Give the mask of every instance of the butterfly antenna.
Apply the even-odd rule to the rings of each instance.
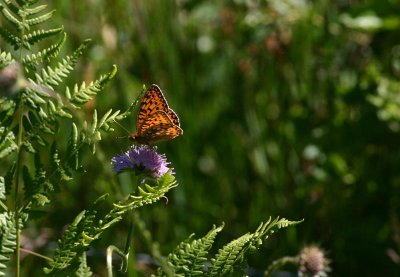
[[[120,127],[129,134],[130,133],[129,130],[128,130],[122,125],[114,119],[113,121]],[[125,138],[128,136],[124,136],[122,137],[116,137],[119,138]]]

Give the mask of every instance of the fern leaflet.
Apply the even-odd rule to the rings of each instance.
[[[207,261],[208,252],[211,248],[218,233],[223,229],[224,225],[217,227],[214,226],[212,230],[206,235],[202,238],[197,240],[192,240],[192,234],[188,239],[188,240],[181,243],[177,246],[173,252],[169,254],[167,260],[169,265],[173,268],[176,275],[185,276],[202,276],[206,270],[205,262]],[[158,276],[166,276],[161,272],[162,268],[159,266]]]
[[[9,261],[9,256],[14,253],[16,246],[16,226],[15,217],[13,213],[1,213],[0,216],[0,276],[6,276],[6,272],[4,270],[8,267],[4,264]]]

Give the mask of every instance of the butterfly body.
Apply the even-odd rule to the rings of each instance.
[[[161,90],[158,86],[153,84],[146,91],[142,99],[140,104],[136,122],[136,131],[128,136],[129,139],[141,144],[154,144],[163,141],[172,139],[183,134],[183,131],[180,127],[179,119],[175,112],[171,109],[170,109],[164,96]]]

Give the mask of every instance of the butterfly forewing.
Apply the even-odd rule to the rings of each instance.
[[[169,140],[183,134],[183,131],[180,127],[179,119],[175,112],[171,109],[170,109],[164,96],[160,88],[156,85],[151,85],[146,91],[141,101],[137,117],[136,128],[136,132],[128,136],[128,138],[139,143],[152,144],[162,141]]]
[[[161,90],[158,86],[153,84],[146,90],[145,94],[142,99],[140,105],[136,123],[137,129],[141,127],[139,126],[144,123],[149,116],[155,113],[160,110],[166,112],[170,109],[169,108],[165,98]]]

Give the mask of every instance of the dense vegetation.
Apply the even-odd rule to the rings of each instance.
[[[115,124],[116,120],[131,132],[136,128],[132,104],[141,92],[143,85],[158,84],[180,119],[184,135],[174,140],[159,144],[158,150],[166,155],[175,171],[175,178],[180,185],[167,192],[168,204],[163,201],[141,208],[135,216],[134,249],[136,253],[170,253],[193,232],[200,238],[224,222],[224,230],[219,233],[213,251],[244,234],[256,230],[260,223],[279,216],[305,222],[281,231],[264,243],[256,254],[249,256],[248,266],[262,272],[275,260],[285,255],[294,256],[306,245],[316,243],[322,247],[331,261],[332,276],[392,276],[400,270],[400,180],[397,167],[400,163],[400,81],[399,5],[394,1],[279,1],[166,1],[146,0],[84,1],[70,0],[45,3],[56,10],[51,20],[45,22],[46,29],[64,26],[45,37],[53,46],[62,41],[59,56],[77,55],[75,70],[65,82],[65,86],[100,80],[99,87],[83,104],[77,119],[81,132],[92,132],[93,140],[86,144],[96,148],[80,149],[79,163],[83,166],[69,176],[74,180],[58,184],[45,214],[39,209],[24,229],[25,247],[53,257],[54,245],[65,229],[83,209],[91,209],[93,202],[105,193],[110,194],[98,212],[108,213],[112,204],[131,192],[133,175],[114,173],[110,164],[111,158],[128,149],[127,131]],[[92,244],[86,258],[93,272],[104,272],[106,247],[111,244],[124,247],[132,216],[126,217],[103,233],[101,239]],[[22,257],[23,273],[36,271],[39,277],[47,263],[31,255]],[[91,127],[94,110],[100,117],[111,109],[125,111],[118,114],[109,114],[105,121],[106,126]],[[5,176],[16,157],[12,155],[0,161],[1,176]],[[57,139],[73,136],[73,127],[63,128],[56,123]],[[0,50],[9,50],[2,39]],[[94,135],[95,131],[103,132],[100,140]],[[0,93],[4,98],[6,89],[2,86]],[[85,119],[89,124],[88,130],[83,128]],[[66,152],[71,145],[60,145]],[[67,40],[63,39],[62,32],[68,33]],[[160,245],[151,246],[152,239]],[[117,74],[111,65],[119,67]],[[40,204],[47,199],[34,200]],[[39,47],[50,47],[48,42]],[[297,270],[287,267],[279,270]],[[3,141],[6,134],[1,129]]]

